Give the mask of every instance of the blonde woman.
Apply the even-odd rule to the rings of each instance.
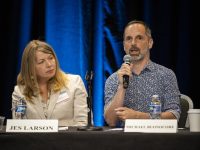
[[[26,104],[26,109],[25,114],[21,119],[58,119],[59,123],[59,126],[87,126],[87,93],[83,82],[80,76],[71,74],[65,74],[59,67],[59,63],[55,53],[53,49],[50,45],[45,42],[37,40],[32,40],[34,41],[29,42],[25,49],[23,53],[20,72],[17,78],[17,84],[14,89],[12,96],[12,115],[14,120],[16,117],[16,112],[15,114],[16,107],[20,99],[24,100]]]

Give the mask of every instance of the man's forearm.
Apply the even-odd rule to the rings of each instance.
[[[118,119],[116,115],[115,109],[119,107],[122,107],[123,106],[123,102],[125,94],[125,88],[124,90],[123,85],[119,85],[118,88],[118,89],[115,95],[112,99],[111,102],[107,108],[106,107],[105,114],[105,119],[109,126],[115,126]]]

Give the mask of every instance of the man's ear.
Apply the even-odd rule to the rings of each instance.
[[[150,50],[153,46],[153,40],[154,39],[150,38],[149,43],[149,48]]]
[[[123,48],[125,53],[126,53],[125,44],[123,40]]]

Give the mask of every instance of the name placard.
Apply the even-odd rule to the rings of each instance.
[[[124,121],[126,122],[125,123],[124,132],[135,132],[152,133],[176,133],[177,131],[177,120],[175,119],[128,119]]]
[[[35,119],[7,119],[6,132],[58,132],[58,120],[51,120]]]

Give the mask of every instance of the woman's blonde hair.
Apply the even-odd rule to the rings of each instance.
[[[17,81],[17,85],[21,85],[24,86],[24,94],[27,100],[31,100],[32,98],[33,97],[38,95],[39,93],[39,89],[38,85],[37,80],[35,69],[35,57],[36,51],[41,51],[45,53],[52,54],[55,59],[56,65],[56,72],[54,77],[49,80],[48,84],[48,88],[54,91],[54,92],[58,91],[62,88],[66,86],[67,82],[66,76],[65,76],[64,72],[60,69],[58,60],[56,55],[53,49],[50,45],[45,42],[37,40],[31,40],[33,41],[29,42],[25,48],[22,56],[21,67],[20,73],[18,74]]]

